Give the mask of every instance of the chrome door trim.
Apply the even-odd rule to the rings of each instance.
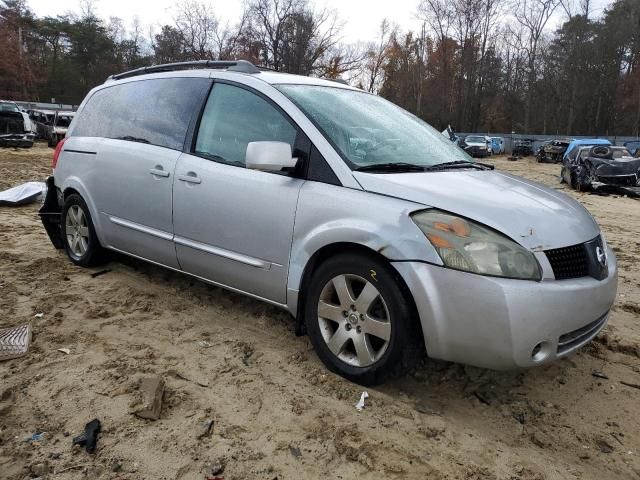
[[[172,233],[167,232],[149,227],[114,216],[107,215],[108,219],[113,223],[117,225],[132,229],[133,230],[144,233],[166,240],[171,241],[174,237]]]
[[[272,263],[259,259],[224,249],[178,236],[174,236],[174,242],[179,245],[185,246],[208,253],[214,255],[232,260],[254,267],[266,270],[270,270]]]

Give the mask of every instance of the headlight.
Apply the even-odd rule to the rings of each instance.
[[[425,235],[434,247],[445,265],[450,268],[485,275],[540,281],[541,277],[540,268],[534,256],[531,252],[507,237],[483,225],[437,210],[428,210],[414,213],[412,219]]]

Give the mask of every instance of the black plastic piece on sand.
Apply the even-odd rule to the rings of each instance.
[[[97,445],[98,435],[101,430],[101,424],[98,419],[94,419],[85,425],[85,429],[84,433],[78,436],[73,439],[73,445],[79,445],[84,446],[88,453],[94,453]]]

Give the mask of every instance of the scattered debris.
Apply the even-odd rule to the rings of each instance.
[[[289,450],[293,457],[294,456],[296,458],[300,458],[302,455],[301,451],[299,447],[293,445],[289,445]]]
[[[0,192],[0,206],[19,206],[37,201],[46,189],[45,183],[39,182],[29,182]]]
[[[369,396],[368,392],[364,391],[361,395],[360,400],[355,404],[355,408],[359,411],[362,411],[365,407],[365,399],[369,397]]]
[[[92,273],[91,276],[93,278],[99,277],[112,271],[111,269],[105,269],[97,272]]]
[[[205,378],[195,379],[180,372],[172,369],[168,372],[176,377],[183,380],[194,383],[202,387],[208,387],[209,385],[209,381]]]
[[[94,453],[97,445],[98,435],[101,430],[101,424],[98,419],[94,419],[85,425],[85,429],[82,434],[78,436],[73,438],[72,444],[77,445],[84,446],[87,453]]]
[[[160,416],[162,404],[165,382],[161,376],[143,377],[139,383],[135,398],[130,405],[130,412],[140,418],[153,420],[157,420]]]
[[[44,314],[45,313],[36,313],[34,316],[34,318],[39,319],[43,318]]]
[[[608,443],[607,441],[602,438],[598,438],[595,443],[602,453],[606,453],[608,454],[613,452],[614,450],[613,446]]]
[[[203,422],[202,423],[202,428],[201,430],[196,436],[197,439],[201,439],[210,437],[212,433],[214,424],[214,420],[207,420]]]
[[[214,477],[224,472],[225,466],[222,459],[212,459],[205,462],[204,467],[205,476],[208,478]]]
[[[30,325],[26,324],[20,326],[0,331],[0,361],[7,360],[19,357],[27,353],[32,339],[32,330]]]
[[[595,377],[603,379],[609,379],[609,377],[603,373],[595,371],[594,371],[590,374],[594,377]]]
[[[624,381],[620,381],[621,384],[632,388],[639,389],[640,389],[640,384],[629,383],[629,382]]]
[[[203,348],[209,348],[213,346],[213,344],[207,341],[203,340],[197,342],[198,346],[202,347]]]
[[[39,442],[43,441],[45,432],[35,432],[37,433],[33,433],[27,440],[27,442],[31,443],[35,442]]]
[[[60,348],[56,350],[67,355],[71,354],[70,353],[70,349],[66,348]]]

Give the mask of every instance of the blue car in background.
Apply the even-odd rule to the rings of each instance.
[[[504,154],[505,152],[505,145],[504,138],[500,137],[490,137],[492,153],[497,155],[500,154]]]
[[[632,155],[636,157],[640,156],[640,140],[635,140],[633,141],[628,141],[624,143],[623,144],[631,154]]]

